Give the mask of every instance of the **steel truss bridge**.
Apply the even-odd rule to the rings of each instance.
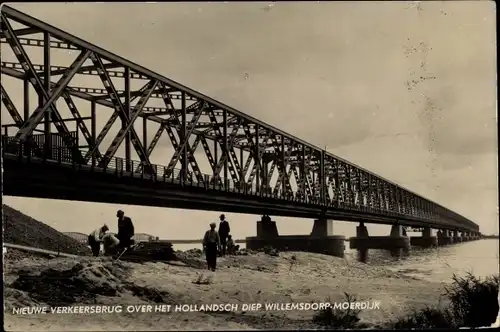
[[[12,118],[8,124],[2,119],[2,133],[4,174],[4,193],[9,195],[157,206],[313,218],[324,218],[342,220],[466,231],[479,231],[479,227],[468,219],[444,207],[379,176],[213,99],[10,7],[4,5],[1,12],[2,76],[2,105]],[[152,162],[152,155],[166,133],[174,150],[170,156],[161,156],[162,164]],[[19,80],[24,84],[11,93],[4,82],[7,77]],[[68,65],[55,65],[57,49],[62,49],[69,60]],[[35,106],[30,105],[30,93],[33,89],[39,99]],[[203,172],[198,161],[205,157],[208,171]],[[90,78],[95,80],[92,86],[80,86]],[[124,148],[124,157],[116,157],[117,151]],[[116,122],[118,127],[113,137],[110,133]],[[147,132],[155,127],[154,136]],[[62,117],[64,107],[68,116]],[[99,122],[104,124],[98,133]],[[12,55],[8,62],[7,53]]]

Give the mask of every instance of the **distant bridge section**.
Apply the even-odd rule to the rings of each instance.
[[[0,39],[2,46],[2,110],[11,115],[10,124],[3,120],[8,117],[2,113],[2,137],[5,174],[4,192],[9,195],[209,210],[310,218],[321,218],[478,232],[479,227],[468,219],[415,193],[315,146],[174,81],[12,8],[2,6]],[[165,136],[175,151],[168,157],[164,151],[154,155]],[[34,91],[37,97],[35,104],[29,95]],[[23,84],[18,89],[14,85],[16,80]],[[54,63],[65,55],[67,60]]]

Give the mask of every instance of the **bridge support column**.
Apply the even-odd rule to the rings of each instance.
[[[453,237],[451,237],[448,230],[442,230],[438,231],[438,245],[441,246],[452,244],[453,244]]]
[[[333,235],[333,222],[332,220],[322,219],[318,219],[314,220],[313,228],[311,234],[311,236],[320,237]]]
[[[271,220],[272,219],[266,220],[268,219],[263,217],[261,221],[257,221],[257,237],[260,238],[271,238],[271,239],[279,236],[277,228],[276,222]]]
[[[453,233],[453,243],[461,243],[462,241],[462,239],[459,234],[458,230],[454,230]]]
[[[466,242],[470,241],[469,233],[464,231],[464,232],[461,233],[462,242]]]
[[[432,235],[432,229],[428,227],[424,227],[422,231],[422,236],[418,237],[411,237],[410,240],[411,245],[420,247],[425,248],[437,247],[438,243],[438,241],[437,237]]]
[[[369,236],[366,228],[363,223],[361,223],[357,228],[356,237],[349,238],[350,248],[358,250],[358,256],[360,260],[365,261],[368,257],[368,249],[378,249],[389,250],[393,256],[400,256],[402,252],[408,252],[410,248],[410,239],[405,235],[406,233],[405,229],[399,225],[393,225],[389,236]]]
[[[345,242],[345,236],[333,235],[333,223],[331,220],[321,219],[315,220],[312,231],[310,235],[279,235],[275,222],[271,220],[268,216],[264,216],[261,221],[257,222],[257,237],[246,237],[246,243],[247,249],[254,250],[258,250],[267,247],[271,247],[283,251],[300,251],[318,253],[340,257],[344,258]]]

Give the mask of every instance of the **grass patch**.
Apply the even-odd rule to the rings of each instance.
[[[209,285],[213,283],[213,277],[210,275],[206,276],[203,274],[197,274],[196,280],[195,278],[192,283],[199,285]]]
[[[313,322],[324,327],[332,329],[348,329],[357,327],[360,320],[359,316],[360,310],[358,309],[353,309],[349,308],[344,310],[336,310],[333,308],[333,304],[330,299],[326,301],[332,303],[332,305],[329,307],[319,311],[315,314],[313,318]],[[346,300],[349,304],[357,301],[355,297],[347,293],[344,293]]]
[[[413,328],[449,328],[472,327],[490,327],[496,320],[499,310],[498,296],[500,279],[498,275],[482,279],[476,277],[469,273],[463,277],[453,276],[453,281],[451,285],[445,288],[445,292],[444,296],[449,300],[449,305],[447,308],[429,307],[416,311],[407,316],[401,318],[390,324],[392,328],[400,329]]]

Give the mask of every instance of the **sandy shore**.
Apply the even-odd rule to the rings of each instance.
[[[77,261],[69,259],[57,259],[29,258],[5,261],[5,282],[7,286],[5,294],[5,329],[26,331],[45,330],[59,331],[66,330],[82,331],[97,330],[196,330],[237,329],[295,329],[318,328],[312,323],[313,311],[275,311],[216,313],[152,313],[92,315],[72,314],[19,316],[12,314],[12,307],[26,306],[47,303],[36,294],[15,289],[12,284],[20,274],[32,274],[49,269],[59,271],[71,269],[80,262],[81,269],[74,278],[85,279],[87,284],[96,284],[114,289],[116,293],[105,295],[86,294],[75,300],[75,304],[130,304],[153,303],[155,294],[161,293],[165,304],[300,302],[343,301],[345,292],[354,295],[360,301],[381,301],[380,310],[365,310],[360,313],[361,322],[371,326],[382,325],[415,309],[438,304],[444,284],[425,281],[380,267],[370,266],[324,255],[287,252],[275,257],[262,253],[245,256],[236,256],[219,259],[219,269],[214,273],[191,266],[204,266],[202,257],[190,256],[191,267],[184,264],[143,263],[112,262],[104,258],[96,259],[82,258]],[[195,283],[197,279],[207,280],[208,284]],[[135,293],[135,288],[142,288],[141,294]]]

